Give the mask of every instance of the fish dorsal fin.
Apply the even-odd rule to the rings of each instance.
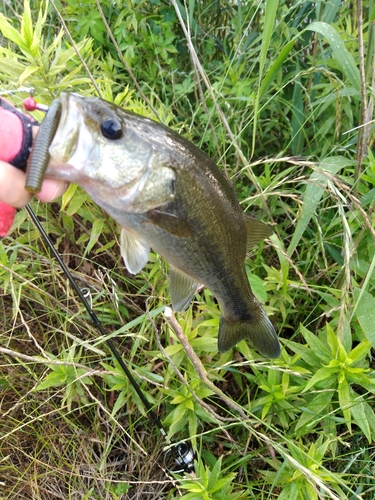
[[[169,281],[169,289],[173,310],[182,312],[187,309],[197,290],[198,284],[193,279],[174,268],[170,266]]]
[[[185,238],[190,237],[196,233],[195,229],[189,222],[184,220],[173,214],[156,209],[147,212],[147,221],[152,224],[162,229],[170,234],[174,236]]]
[[[247,253],[256,245],[262,241],[266,238],[271,236],[273,234],[273,230],[266,224],[258,220],[246,215],[246,220],[247,242]]]
[[[142,243],[139,239],[136,238],[134,234],[123,227],[120,236],[120,240],[121,254],[124,260],[126,268],[130,273],[135,274],[139,273],[141,269],[145,266],[149,259],[149,254],[150,248]]]

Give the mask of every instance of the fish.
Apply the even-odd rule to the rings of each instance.
[[[181,312],[187,309],[201,284],[208,288],[216,298],[221,308],[218,336],[218,352],[224,353],[246,338],[264,357],[275,358],[280,357],[280,343],[272,323],[251,290],[245,266],[246,257],[250,249],[273,233],[268,225],[246,214],[237,200],[233,186],[224,173],[209,156],[188,140],[165,125],[136,114],[96,97],[87,97],[64,92],[57,98],[59,111],[57,127],[49,147],[49,161],[45,177],[63,180],[80,185],[98,205],[121,225],[120,243],[122,256],[129,273],[138,274],[148,261],[150,249],[161,255],[169,264],[169,291],[173,310]]]

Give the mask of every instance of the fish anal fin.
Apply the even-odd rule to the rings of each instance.
[[[218,342],[218,348],[219,352],[224,353],[233,347],[242,340],[247,340],[265,357],[272,358],[276,358],[280,356],[280,345],[277,335],[271,322],[259,304],[259,308],[256,315],[248,319],[234,321],[221,316],[220,320]]]
[[[150,248],[142,243],[134,234],[123,227],[120,234],[120,242],[121,254],[124,260],[126,268],[130,273],[135,274],[139,273],[149,260],[149,254]]]
[[[247,253],[256,245],[273,234],[273,230],[266,224],[258,220],[246,215],[246,221],[247,243]]]
[[[187,309],[196,292],[197,292],[198,284],[191,278],[185,274],[172,267],[171,266],[169,276],[169,289],[173,310],[181,312]]]

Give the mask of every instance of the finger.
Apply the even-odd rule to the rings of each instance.
[[[61,196],[66,190],[68,186],[68,183],[64,181],[60,181],[52,179],[45,179],[43,182],[41,191],[36,195],[40,201],[45,202],[50,202]]]
[[[25,173],[22,171],[5,162],[0,161],[0,201],[1,201],[13,207],[20,208],[26,205],[31,200],[31,194],[26,191],[24,187],[25,185]]]

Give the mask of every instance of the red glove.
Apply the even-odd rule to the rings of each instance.
[[[16,209],[0,201],[0,238],[6,236],[13,223],[15,215]]]
[[[4,99],[0,98],[0,160],[7,162],[18,168],[25,169],[32,145],[32,126],[39,124],[29,117],[20,112]],[[0,238],[6,236],[13,223],[16,209],[7,205],[0,201]]]

